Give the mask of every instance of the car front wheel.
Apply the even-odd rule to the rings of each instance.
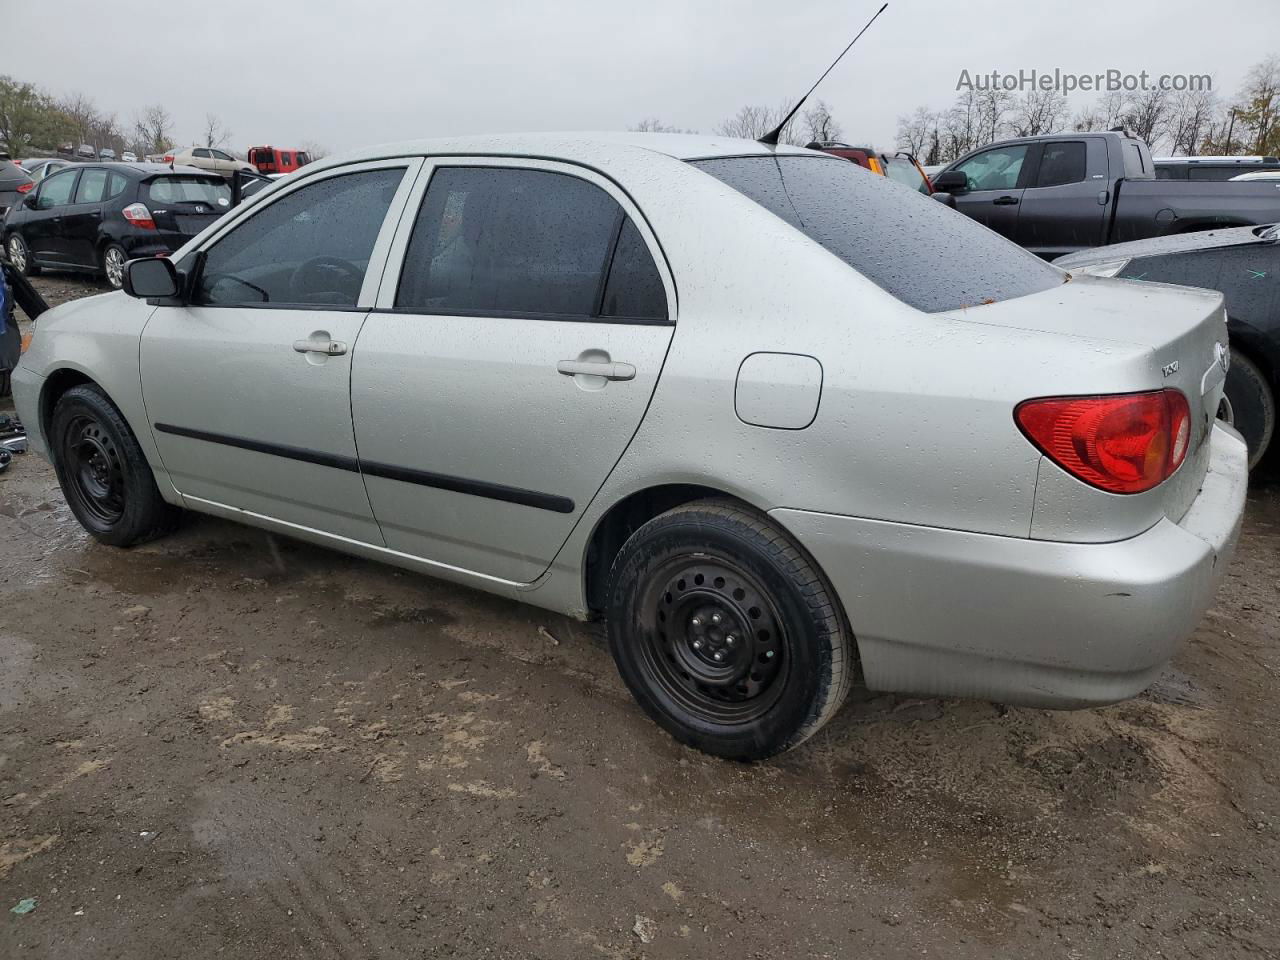
[[[129,546],[150,539],[174,527],[180,512],[162,499],[143,451],[120,412],[98,386],[86,384],[71,388],[58,399],[51,419],[50,442],[55,468],[65,499],[78,520],[98,541],[116,546]]]
[[[21,235],[13,232],[6,243],[6,250],[9,261],[18,272],[27,276],[38,275],[39,269],[31,255],[30,251]]]
[[[830,585],[798,546],[767,519],[730,501],[706,500],[680,506],[644,524],[623,544],[610,573],[607,617],[610,649],[623,679],[642,708],[680,742],[727,759],[758,760],[791,749],[812,735],[835,713],[847,694],[853,676],[853,644]]]

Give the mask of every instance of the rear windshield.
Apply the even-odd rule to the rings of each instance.
[[[223,178],[212,178],[192,176],[161,176],[150,181],[148,185],[148,199],[160,203],[203,203],[222,208],[228,207],[231,199],[231,185]]]
[[[932,199],[884,177],[872,175],[853,164],[815,156],[780,156],[776,157],[744,157],[694,161],[693,165],[731,186],[804,233],[897,299],[924,312],[935,312],[1015,298],[1048,290],[1062,283],[1064,274],[988,229]]]

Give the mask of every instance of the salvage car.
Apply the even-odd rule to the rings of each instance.
[[[99,274],[117,289],[122,285],[124,266],[129,258],[171,254],[230,208],[231,189],[224,179],[197,169],[144,164],[79,164],[43,179],[9,214],[0,226],[0,243],[14,267],[26,274],[35,274],[44,268]]]
[[[23,197],[33,189],[34,181],[26,170],[9,159],[0,159],[0,220],[10,208],[19,204]]]
[[[956,209],[1049,260],[1082,249],[1160,236],[1236,226],[1253,226],[1280,221],[1280,189],[1275,184],[1210,182],[1156,179],[1147,143],[1114,131],[1020,138],[989,145],[956,160],[934,179],[934,189],[952,194]]]
[[[859,670],[868,688],[1070,708],[1129,698],[1151,683],[1209,606],[1238,536],[1247,476],[1245,443],[1212,416],[1221,400],[1227,333],[1219,294],[1068,275],[926,197],[823,153],[729,139],[657,134],[470,137],[382,146],[310,164],[231,212],[171,256],[130,261],[123,292],[62,305],[41,317],[12,382],[31,445],[51,458],[72,513],[102,543],[128,547],[172,528],[181,508],[224,517],[584,618],[603,618],[620,675],[645,711],[680,741],[726,758],[759,759],[800,744],[834,715]]]
[[[1249,446],[1251,468],[1264,458],[1272,442],[1276,418],[1276,391],[1280,384],[1280,223],[1268,226],[1205,232],[1109,246],[1062,257],[1054,263],[1067,270],[1101,276],[1201,287],[1219,291],[1224,295],[1230,341],[1231,360],[1220,415],[1240,432]]]
[[[254,173],[258,170],[252,165],[236,158],[226,151],[210,147],[192,147],[179,151],[171,151],[163,157],[164,164],[189,166],[216,173],[228,179],[236,171]]]

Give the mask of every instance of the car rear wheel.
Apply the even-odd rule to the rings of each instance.
[[[126,547],[147,540],[171,529],[181,513],[161,498],[150,465],[120,412],[97,386],[85,384],[68,390],[57,402],[51,419],[50,444],[56,472],[64,495],[75,517],[99,542]]]
[[[6,250],[9,261],[19,273],[28,276],[38,275],[40,271],[31,255],[30,251],[21,235],[13,232],[6,243]]]
[[[1276,415],[1274,393],[1265,375],[1251,359],[1234,349],[1224,389],[1224,402],[1219,410],[1219,417],[1239,431],[1248,445],[1250,470],[1254,468],[1267,453],[1274,430]]]
[[[114,289],[121,289],[123,285],[124,266],[128,258],[123,248],[116,244],[108,244],[104,249],[102,255],[102,268],[103,274],[109,285]]]
[[[679,741],[723,758],[754,761],[788,750],[811,736],[834,714],[847,695],[853,672],[853,644],[830,585],[796,544],[763,517],[728,501],[708,500],[680,506],[646,523],[623,544],[610,572],[607,613],[609,646],[623,679],[642,708]]]

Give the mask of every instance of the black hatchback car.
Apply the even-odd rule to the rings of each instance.
[[[192,167],[139,163],[86,163],[58,172],[44,179],[8,212],[0,226],[0,240],[11,265],[29,275],[43,268],[92,272],[104,276],[113,287],[120,288],[126,260],[171,253],[231,208],[231,187],[224,178]]]

